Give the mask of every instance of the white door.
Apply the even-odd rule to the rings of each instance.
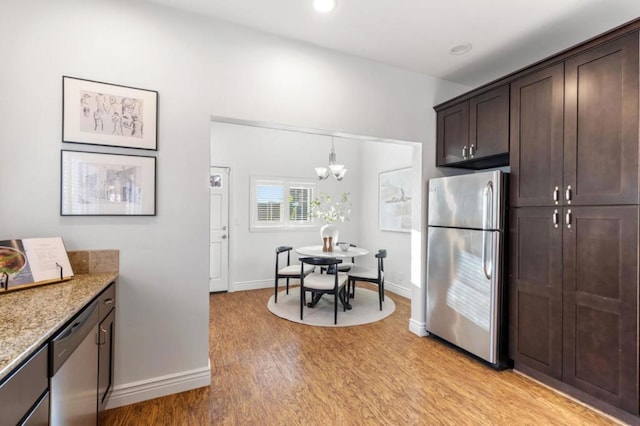
[[[209,286],[211,292],[228,291],[228,281],[229,235],[228,231],[229,191],[229,181],[230,172],[229,168],[223,167],[210,167],[210,281]]]

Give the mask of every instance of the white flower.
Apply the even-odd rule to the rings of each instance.
[[[334,202],[329,194],[321,193],[311,201],[311,217],[321,219],[330,224],[337,221],[344,222],[349,220],[350,208],[351,204],[348,200],[349,193],[343,193],[340,199]]]

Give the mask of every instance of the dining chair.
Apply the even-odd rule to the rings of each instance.
[[[344,261],[340,264],[338,266],[338,271],[343,272],[348,272],[355,264],[355,257],[351,257],[351,262],[344,262]],[[352,243],[348,243],[351,249],[352,248],[357,247],[357,245]],[[336,247],[340,244],[343,244],[343,242],[337,242]]]
[[[290,253],[293,247],[287,246],[278,246],[276,250],[275,277],[275,287],[274,302],[277,303],[279,279],[286,279],[286,294],[289,294],[289,283],[291,278],[300,278],[302,274],[307,275],[314,271],[314,266],[307,265],[307,267],[301,270],[301,266],[297,264],[292,265],[290,262]],[[280,261],[280,256],[282,253],[286,253],[286,265],[281,266]]]
[[[348,296],[345,291],[345,287],[347,282],[347,274],[338,272],[334,274],[311,273],[307,275],[300,272],[301,276],[300,287],[300,319],[303,320],[303,313],[306,302],[306,292],[309,291],[313,293],[314,304],[324,294],[334,294],[334,324],[337,324],[338,300],[342,302],[345,312],[348,304]],[[303,271],[305,266],[315,267],[318,266],[328,268],[339,264],[343,261],[337,258],[317,257],[299,257],[301,264],[301,271]]]
[[[348,272],[348,276],[347,293],[349,297],[354,298],[355,296],[355,289],[356,281],[364,281],[378,285],[379,305],[381,311],[382,309],[382,304],[384,300],[384,260],[387,256],[387,249],[381,249],[374,255],[377,259],[377,269],[371,269],[355,266]]]

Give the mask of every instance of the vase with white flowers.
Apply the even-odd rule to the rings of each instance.
[[[320,231],[323,242],[323,251],[332,251],[338,242],[339,229],[335,222],[344,222],[349,220],[349,216],[351,212],[351,204],[349,200],[349,193],[343,193],[339,199],[335,200],[329,195],[325,193],[321,193],[311,201],[311,217],[320,219],[325,222]]]

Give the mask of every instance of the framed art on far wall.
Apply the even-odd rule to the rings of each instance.
[[[412,224],[412,212],[411,208],[412,202],[412,187],[411,183],[412,173],[412,168],[405,168],[386,172],[379,173],[379,229],[385,231],[410,232]]]
[[[64,76],[63,77],[63,142],[103,145],[153,150],[157,150],[157,125],[158,91],[141,89]]]
[[[156,157],[61,150],[61,215],[129,215],[152,216],[156,214]]]

